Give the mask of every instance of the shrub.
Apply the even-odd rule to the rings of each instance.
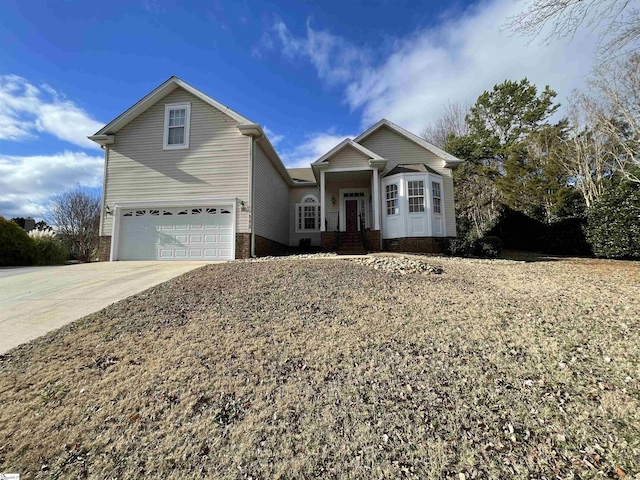
[[[627,181],[622,181],[618,184],[606,191],[588,211],[587,238],[596,256],[611,258],[640,258],[640,185]]]
[[[35,246],[33,240],[16,224],[0,216],[0,266],[10,266],[31,265],[35,257]]]
[[[540,251],[543,253],[559,255],[584,256],[592,256],[592,251],[591,246],[587,241],[585,233],[586,218],[568,218],[554,222],[548,225],[540,239]]]
[[[488,258],[496,258],[501,253],[503,246],[503,242],[499,237],[493,236],[486,236],[479,239],[474,242],[474,254],[481,257]]]
[[[29,232],[29,237],[34,241],[36,254],[34,264],[39,265],[57,265],[64,264],[69,258],[69,252],[65,243],[55,237],[57,236],[51,231],[39,231],[36,230]]]

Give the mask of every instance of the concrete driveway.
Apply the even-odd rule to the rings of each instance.
[[[102,262],[98,263],[44,267],[25,267],[0,269],[0,355],[14,347],[103,308],[108,305],[186,272],[212,262]]]

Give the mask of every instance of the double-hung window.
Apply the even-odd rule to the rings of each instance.
[[[424,184],[424,180],[417,180],[413,181],[409,180],[408,183],[408,191],[409,213],[420,213],[425,211]]]
[[[182,103],[180,104],[169,104],[165,105],[165,112],[163,146],[164,150],[179,149],[185,149],[189,148],[190,114],[191,103]]]
[[[307,195],[302,199],[301,203],[296,204],[296,232],[300,233],[311,232],[316,232],[320,230],[320,206],[316,197],[312,195]]]
[[[442,213],[441,198],[441,188],[439,182],[432,182],[432,189],[433,209],[433,213],[438,213],[438,214]]]
[[[390,184],[386,186],[386,207],[387,215],[394,215],[399,213],[398,202],[398,184]]]

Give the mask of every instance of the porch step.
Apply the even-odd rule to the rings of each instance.
[[[338,255],[366,255],[367,251],[360,245],[359,247],[341,247],[337,252]]]

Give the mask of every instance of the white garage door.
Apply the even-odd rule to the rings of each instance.
[[[224,206],[203,206],[175,208],[144,208],[123,210],[120,219],[118,254],[116,258],[120,260],[230,260],[234,258],[233,244],[233,205]]]

